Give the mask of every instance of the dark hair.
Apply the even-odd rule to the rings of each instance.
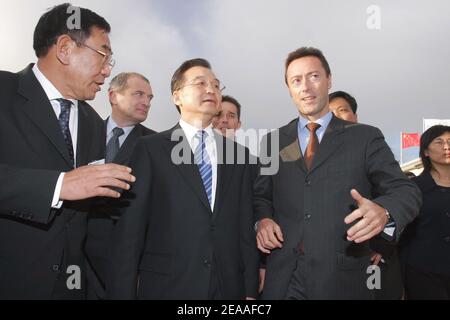
[[[222,97],[222,102],[228,102],[236,106],[238,119],[240,122],[241,112],[241,105],[234,97],[227,95],[226,95]]]
[[[41,16],[34,32],[34,38],[33,47],[38,58],[46,56],[50,48],[56,44],[58,38],[62,35],[68,35],[80,46],[86,39],[90,37],[93,26],[110,33],[111,28],[107,21],[102,17],[88,9],[76,7],[73,7],[69,2],[53,7],[53,8]],[[80,16],[80,29],[70,28],[69,23],[77,10],[79,10]]]
[[[356,114],[357,110],[357,106],[358,106],[356,101],[355,98],[348,93],[343,91],[337,91],[330,94],[329,95],[329,99],[330,103],[333,99],[337,98],[341,98],[345,99],[350,106],[354,114]]]
[[[432,167],[431,161],[429,157],[425,155],[425,151],[426,151],[433,140],[445,133],[450,131],[450,126],[438,125],[434,125],[436,126],[431,127],[422,134],[420,141],[420,156],[424,169],[423,173],[427,173],[431,171]]]
[[[188,70],[194,67],[203,67],[208,69],[212,69],[210,64],[207,60],[200,58],[195,58],[197,59],[193,59],[183,62],[181,65],[174,73],[172,77],[171,84],[171,90],[172,94],[182,86],[185,80],[184,75]],[[179,106],[176,106],[177,110],[181,113]]]
[[[287,58],[285,64],[285,78],[286,84],[288,83],[287,78],[287,71],[289,66],[293,61],[304,57],[313,56],[319,59],[322,65],[326,72],[328,78],[331,74],[331,70],[329,65],[321,50],[311,47],[302,47],[290,53]]]

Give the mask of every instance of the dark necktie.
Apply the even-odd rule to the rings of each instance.
[[[315,154],[318,150],[319,144],[318,138],[316,132],[321,126],[319,124],[315,123],[310,123],[306,126],[310,132],[310,136],[308,145],[306,149],[305,156],[306,157],[304,157],[307,170],[310,171]]]
[[[120,149],[119,137],[123,135],[125,131],[121,128],[117,127],[113,129],[113,135],[111,139],[109,141],[106,147],[106,157],[105,162],[108,163],[112,163]]]
[[[58,121],[63,134],[66,145],[68,149],[70,160],[73,167],[75,166],[74,156],[74,152],[72,140],[69,126],[70,114],[72,103],[71,101],[64,99],[55,99],[59,102],[61,109],[61,110]]]
[[[194,155],[195,162],[198,166],[203,183],[207,196],[210,205],[212,201],[212,167],[210,159],[206,150],[206,139],[209,135],[204,131],[198,131],[195,137],[199,142]]]

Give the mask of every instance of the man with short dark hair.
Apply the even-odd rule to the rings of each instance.
[[[358,122],[357,109],[357,103],[354,97],[346,92],[342,91],[337,91],[329,94],[329,105],[330,109],[334,114],[338,118],[351,122],[356,123]]]
[[[245,163],[239,164],[236,159],[249,159],[249,150],[215,132],[211,124],[222,98],[222,85],[211,69],[209,62],[203,59],[193,59],[183,63],[173,75],[171,86],[173,102],[181,112],[181,120],[173,129],[143,138],[138,143],[132,157],[131,166],[140,179],[132,186],[135,197],[123,212],[114,230],[113,258],[111,263],[112,275],[106,286],[109,299],[146,299],[169,300],[241,299],[257,297],[258,275],[258,253],[256,247],[251,200],[250,166]]]
[[[71,7],[69,3],[54,7],[41,17],[36,27],[34,35],[34,48],[39,62],[16,74],[0,71],[0,187],[0,299],[85,299],[85,259],[82,247],[86,234],[86,221],[90,202],[84,200],[98,196],[118,198],[120,194],[117,188],[128,190],[128,183],[135,180],[129,168],[116,165],[88,165],[104,158],[104,147],[105,135],[101,118],[84,100],[92,100],[110,73],[114,63],[109,37],[110,27],[106,20],[88,9]],[[70,29],[68,21],[73,21],[73,13],[80,22],[80,29]]]
[[[370,240],[370,247],[374,252],[371,259],[373,265],[376,265],[380,267],[381,275],[380,288],[374,291],[376,300],[399,300],[403,294],[403,287],[399,260],[397,250],[397,243],[392,241],[388,241],[379,235]],[[353,123],[358,123],[357,108],[357,104],[356,99],[346,92],[342,91],[337,91],[329,95],[330,102],[329,105],[330,109],[336,117]]]
[[[235,140],[236,131],[241,128],[241,119],[240,121],[241,114],[241,106],[239,102],[234,98],[230,96],[226,95],[223,96],[221,105],[218,113],[213,119],[213,128],[219,131],[224,136],[230,139]]]
[[[385,234],[391,240],[398,239],[406,225],[417,215],[421,204],[420,192],[404,175],[379,130],[366,125],[349,123],[333,116],[329,108],[328,92],[332,85],[331,70],[322,52],[318,49],[303,47],[289,54],[286,64],[286,82],[291,96],[299,111],[300,117],[263,139],[262,149],[266,151],[273,137],[279,136],[280,150],[268,150],[268,154],[279,161],[279,171],[272,175],[258,175],[254,189],[254,209],[258,227],[257,242],[260,250],[268,255],[263,299],[374,299],[374,292],[369,289],[367,269],[370,265],[371,251],[368,241],[377,235],[386,232],[385,227],[389,221],[395,222],[395,234]]]

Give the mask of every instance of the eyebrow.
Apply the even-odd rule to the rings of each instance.
[[[203,76],[198,76],[196,77],[191,81],[193,81],[203,79],[207,80],[207,77]],[[213,81],[218,81],[216,82],[220,83],[220,80],[216,78],[214,78]]]
[[[312,71],[307,73],[306,76],[310,75],[314,73],[320,73],[318,70],[316,71]],[[304,76],[302,75],[295,75],[291,77],[290,80],[300,77]]]

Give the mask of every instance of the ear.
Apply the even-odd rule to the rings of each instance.
[[[178,91],[174,91],[174,93],[172,95],[172,99],[173,103],[181,109],[182,109],[182,103],[181,99],[182,100],[180,96],[180,92]]]
[[[236,129],[237,130],[241,128],[241,122],[240,120]]]
[[[116,92],[112,91],[109,91],[108,93],[109,99],[111,106],[116,105],[117,105],[117,97]]]
[[[70,61],[70,57],[76,46],[76,43],[67,35],[62,35],[58,37],[56,44],[56,56],[59,61],[64,65],[68,65]]]
[[[427,157],[429,157],[429,153],[427,149],[424,150],[424,155]]]
[[[332,88],[332,81],[333,83],[332,79],[332,75],[330,73],[330,76],[328,78],[328,90],[331,90]]]

